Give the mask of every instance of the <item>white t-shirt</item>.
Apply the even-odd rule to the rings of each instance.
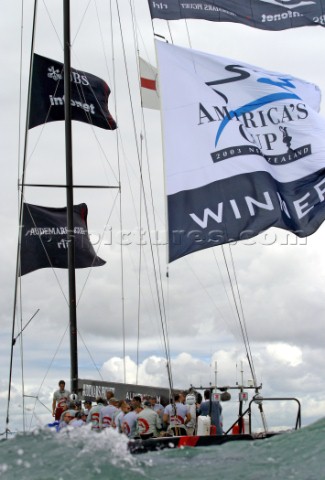
[[[176,425],[183,425],[185,422],[185,418],[188,413],[189,413],[189,409],[188,406],[183,404],[179,402],[175,402],[175,404],[170,404],[166,406],[164,413],[169,415],[169,423],[171,426]],[[176,416],[175,413],[175,407],[176,409]]]
[[[100,412],[103,407],[103,404],[99,403],[98,404],[91,408],[88,414],[86,422],[92,424],[92,429],[99,430],[100,428]]]
[[[115,417],[119,411],[118,408],[112,405],[107,405],[102,408],[100,412],[100,422],[101,428],[103,428],[112,427]]]
[[[161,421],[159,416],[152,408],[148,407],[144,407],[144,408],[138,415],[138,431],[140,435],[145,435],[152,434],[157,437],[158,432],[161,428]]]
[[[53,400],[56,400],[56,406],[57,408],[61,408],[61,404],[66,402],[69,398],[70,394],[70,392],[66,390],[62,390],[60,389],[56,391],[55,391],[53,395]]]
[[[124,416],[122,423],[122,430],[129,438],[133,438],[135,434],[137,426],[137,414],[133,411],[131,411]]]

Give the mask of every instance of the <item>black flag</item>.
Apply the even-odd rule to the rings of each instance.
[[[54,208],[38,206],[24,203],[23,210],[23,222],[21,240],[21,276],[38,269],[50,267],[57,268],[68,268],[67,227],[67,208]],[[91,243],[88,235],[87,224],[87,219],[88,209],[86,204],[82,203],[74,206],[75,261],[75,268],[84,268],[94,266],[103,266],[106,262],[97,256]]]
[[[35,127],[44,123],[53,121],[64,120],[64,96],[63,63],[35,54],[34,54],[29,128]],[[108,99],[110,92],[108,85],[100,78],[89,73],[80,71],[75,69],[71,69],[71,111],[72,119],[91,124],[105,129],[112,130],[116,129],[116,123],[108,109]]]
[[[200,19],[218,22],[226,22],[239,23],[266,30],[281,30],[304,26],[318,25],[325,26],[325,0],[211,0],[197,0],[194,2],[186,2],[179,0],[165,0],[162,2],[158,1],[148,0],[150,10],[152,18],[156,18],[168,20],[189,19]]]

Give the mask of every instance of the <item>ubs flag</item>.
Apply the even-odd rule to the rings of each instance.
[[[23,222],[21,238],[21,276],[38,269],[51,267],[56,268],[68,268],[67,227],[67,208],[54,208],[38,206],[24,203],[23,208]],[[83,268],[104,265],[106,262],[96,255],[88,235],[87,224],[87,219],[88,209],[86,204],[74,205],[75,260],[75,264],[76,268]]]
[[[201,19],[219,22],[228,22],[239,23],[266,30],[281,30],[303,26],[318,25],[325,26],[325,0],[215,0],[198,0],[189,2],[185,2],[180,0],[166,0],[160,1],[148,0],[150,10],[152,18],[156,18],[168,20],[187,19]]]
[[[31,128],[48,122],[64,120],[64,104],[65,100],[64,95],[63,66],[61,62],[55,61],[34,53],[33,66],[29,128]],[[104,129],[112,130],[116,129],[116,124],[108,109],[108,99],[110,92],[108,85],[100,78],[89,73],[73,69],[71,69],[71,111],[72,119],[87,123],[89,123]]]
[[[158,56],[164,139],[166,186],[168,198],[169,246],[169,261],[199,250],[237,240],[251,238],[273,226],[293,232],[301,238],[313,234],[325,219],[325,119],[319,115],[320,90],[314,85],[289,75],[272,72],[240,62],[156,41]]]

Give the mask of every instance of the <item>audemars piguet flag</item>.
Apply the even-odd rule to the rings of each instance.
[[[63,64],[57,61],[35,54],[34,54],[32,79],[31,102],[29,124],[29,129],[47,122],[62,120],[65,118],[64,109],[64,105],[65,99],[64,95]],[[104,129],[112,130],[116,129],[116,124],[108,109],[108,98],[111,91],[105,81],[98,77],[89,73],[78,70],[71,69],[71,111],[72,119],[91,124]]]
[[[158,57],[160,88],[163,121],[166,181],[168,207],[170,262],[195,251],[235,240],[251,238],[272,226],[288,230],[300,237],[305,237],[315,232],[325,218],[325,119],[319,115],[320,90],[314,85],[286,74],[272,72],[237,61],[191,50],[156,41]]]
[[[239,23],[266,30],[282,30],[296,27],[318,25],[325,26],[325,0],[215,0],[198,0],[194,1],[172,0],[165,0],[161,1],[153,0],[148,0],[150,10],[152,18],[156,18],[168,20],[189,19],[200,19],[218,22],[228,22]]]
[[[68,268],[68,262],[67,253],[68,249],[67,240],[67,208],[54,208],[38,206],[24,203],[23,208],[23,222],[21,238],[21,276],[38,269],[50,267],[57,268]],[[75,268],[83,268],[104,265],[106,262],[97,256],[91,243],[88,235],[87,222],[88,209],[86,204],[74,205],[75,260]]]

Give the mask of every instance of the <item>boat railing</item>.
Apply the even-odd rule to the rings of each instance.
[[[297,403],[297,413],[294,428],[295,431],[301,428],[301,405],[300,401],[296,398],[292,397],[258,397],[256,398],[252,398],[247,409],[244,411],[228,429],[225,433],[225,435],[232,433],[235,426],[239,426],[239,434],[244,433],[252,434],[252,405],[257,405],[262,412],[262,406],[263,402],[268,401],[292,401]],[[248,415],[249,421],[248,426],[249,430],[248,432],[244,432],[244,417]],[[265,433],[269,433],[266,430]]]

